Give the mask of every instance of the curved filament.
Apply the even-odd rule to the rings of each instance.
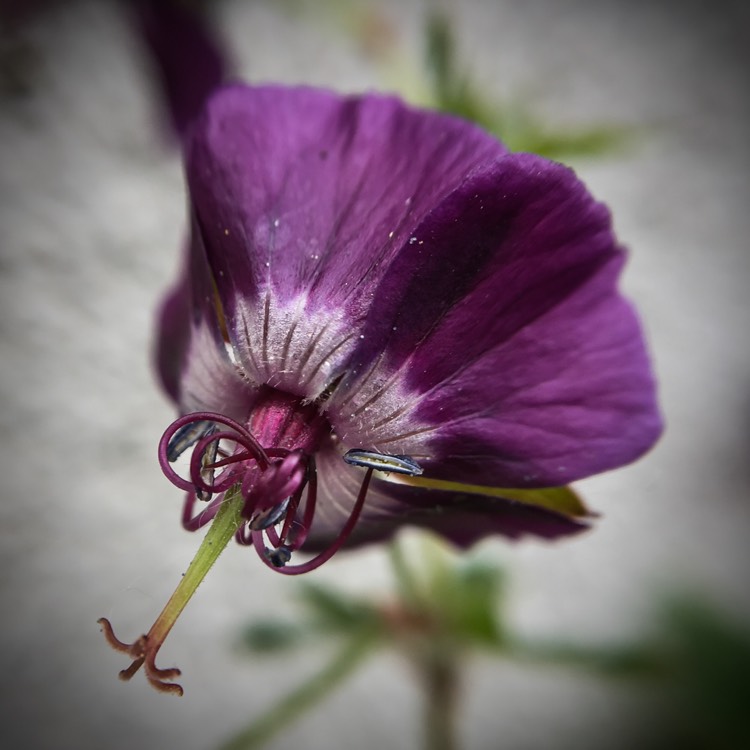
[[[300,575],[314,570],[329,560],[345,543],[353,530],[360,516],[364,504],[373,470],[372,468],[368,468],[359,491],[357,499],[349,517],[338,536],[330,546],[307,562],[296,565],[286,565],[287,561],[291,555],[292,550],[291,546],[283,543],[269,549],[264,545],[264,531],[252,531],[252,541],[259,556],[267,566],[284,575]],[[303,526],[306,537],[309,526]]]
[[[198,514],[194,516],[193,511],[197,494],[193,489],[186,493],[181,520],[181,524],[185,530],[193,532],[198,530],[214,519],[224,500],[224,494],[220,495],[212,499],[208,505],[204,506]]]
[[[191,468],[196,454],[198,455],[198,465],[202,468],[212,468],[202,464],[202,457],[206,449],[216,436],[215,432],[207,433],[208,429],[204,423],[219,424],[229,428],[232,433],[219,433],[243,446],[257,462],[261,469],[267,468],[269,461],[268,455],[254,436],[243,425],[228,417],[214,412],[194,412],[180,417],[167,428],[161,437],[158,448],[158,460],[163,473],[176,487],[190,491],[194,486],[192,471],[190,479],[183,478],[170,466],[176,458],[191,445],[196,443],[191,460]],[[197,436],[193,434],[186,436],[185,429],[190,424],[200,425]]]

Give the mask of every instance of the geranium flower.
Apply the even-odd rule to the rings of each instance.
[[[161,379],[182,414],[163,437],[158,454],[167,477],[188,493],[182,523],[192,530],[218,517],[231,501],[238,511],[224,536],[255,547],[265,564],[287,575],[312,570],[345,545],[387,538],[404,523],[432,528],[461,546],[496,532],[513,538],[530,533],[550,538],[584,529],[586,510],[565,484],[633,461],[651,447],[661,430],[652,375],[636,315],[616,288],[625,255],[613,235],[608,209],[595,201],[570,169],[530,154],[513,154],[478,127],[454,117],[410,108],[394,97],[374,95],[345,97],[313,88],[235,86],[217,91],[194,126],[185,147],[191,226],[190,248],[182,277],[163,308],[159,357]],[[182,691],[169,681],[179,672],[155,668],[154,656],[175,618],[132,645],[120,643],[103,620],[110,642],[136,658],[127,678],[144,662],[151,682],[162,689]],[[191,450],[188,473],[177,473],[173,462]],[[297,552],[310,549],[319,554],[300,564]]]

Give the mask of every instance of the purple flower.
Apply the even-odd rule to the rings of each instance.
[[[230,417],[248,428],[264,447],[298,451],[315,460],[319,494],[312,532],[321,540],[336,534],[354,506],[362,473],[341,460],[349,448],[412,456],[430,479],[496,487],[528,488],[558,486],[633,461],[652,445],[661,430],[650,369],[636,316],[615,288],[624,255],[613,237],[608,209],[594,201],[570,169],[528,154],[509,154],[497,141],[470,124],[451,117],[410,109],[396,99],[372,95],[347,98],[312,89],[234,87],[218,92],[195,127],[185,153],[193,227],[187,273],[165,307],[160,362],[164,382],[183,413],[208,412]],[[386,535],[405,521],[431,523],[464,544],[488,533],[534,531],[535,523],[497,500],[479,502],[375,479],[360,518],[361,538]],[[447,505],[460,517],[479,512],[474,530],[461,518],[453,534],[450,519],[433,511]],[[243,464],[225,472],[238,481],[248,468]],[[504,517],[493,522],[486,517],[494,508]]]
[[[570,169],[529,154],[512,154],[484,131],[458,118],[410,108],[394,98],[375,95],[345,97],[309,88],[232,86],[216,92],[191,130],[185,148],[192,237],[183,275],[163,306],[159,351],[160,377],[182,414],[161,439],[160,460],[166,475],[187,493],[183,524],[193,530],[214,519],[230,491],[242,497],[236,540],[254,546],[266,564],[288,575],[312,570],[345,545],[386,538],[404,523],[430,527],[462,546],[489,534],[559,536],[584,529],[585,508],[564,490],[550,489],[633,461],[652,446],[661,430],[653,380],[637,317],[615,287],[625,256],[613,236],[608,209],[595,201]],[[188,474],[177,473],[172,462],[191,449]],[[151,681],[161,687],[174,671],[154,668]],[[320,554],[301,564],[294,560],[302,547]]]

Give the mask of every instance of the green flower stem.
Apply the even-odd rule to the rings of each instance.
[[[219,750],[250,750],[261,747],[275,735],[289,726],[297,718],[317,704],[359,667],[366,657],[370,655],[378,641],[378,634],[368,627],[350,639],[345,646],[326,667],[285,697],[267,712],[223,745]]]

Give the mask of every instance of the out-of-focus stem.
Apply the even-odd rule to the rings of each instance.
[[[435,648],[419,662],[425,695],[424,716],[424,750],[457,750],[457,713],[459,698],[460,669],[458,656],[454,650]]]
[[[370,629],[355,635],[326,667],[285,697],[257,720],[222,746],[219,750],[250,750],[261,747],[275,735],[289,726],[294,720],[317,704],[359,667],[362,662],[373,650],[378,638]]]

